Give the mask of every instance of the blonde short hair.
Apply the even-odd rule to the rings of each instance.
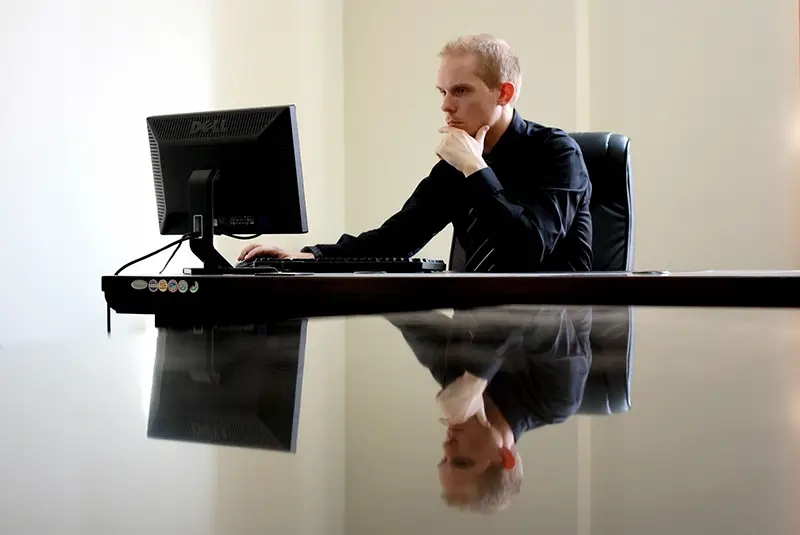
[[[478,481],[476,495],[473,499],[466,501],[451,496],[446,493],[442,494],[442,498],[447,505],[467,511],[483,513],[493,513],[507,508],[512,498],[520,492],[523,477],[522,460],[516,449],[512,448],[512,452],[516,460],[514,468],[507,470],[501,466],[491,466],[487,471],[483,473]]]
[[[439,57],[467,54],[472,54],[476,56],[480,65],[478,75],[489,88],[498,89],[503,83],[510,82],[515,86],[515,93],[511,103],[515,103],[520,90],[522,74],[519,60],[507,42],[484,33],[462,36],[448,42],[444,45],[439,53]]]

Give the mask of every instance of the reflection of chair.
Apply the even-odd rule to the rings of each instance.
[[[586,382],[582,403],[578,411],[579,414],[612,414],[628,412],[631,407],[631,381],[633,346],[633,327],[632,316],[633,312],[631,308],[612,308],[606,309],[594,307],[592,312],[593,317],[591,333],[592,363]]]

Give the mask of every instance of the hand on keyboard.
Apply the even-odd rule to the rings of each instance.
[[[285,250],[278,246],[274,245],[249,244],[244,247],[237,258],[238,261],[248,261],[258,256],[267,256],[280,259],[302,258],[313,259],[314,257],[313,253],[295,252],[290,252]]]

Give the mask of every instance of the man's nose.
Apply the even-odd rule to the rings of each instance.
[[[441,108],[443,112],[448,113],[453,113],[455,112],[455,108],[453,104],[453,100],[446,96],[443,100]]]

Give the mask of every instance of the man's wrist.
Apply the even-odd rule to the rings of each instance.
[[[473,385],[482,390],[485,389],[488,384],[488,381],[482,377],[474,375],[467,371],[458,379],[467,384]]]
[[[469,162],[463,167],[462,171],[465,177],[469,176],[489,166],[482,158],[478,158],[473,161]]]
[[[310,254],[307,258],[318,258],[322,256],[321,252],[317,246],[305,246],[299,250],[300,252]]]

